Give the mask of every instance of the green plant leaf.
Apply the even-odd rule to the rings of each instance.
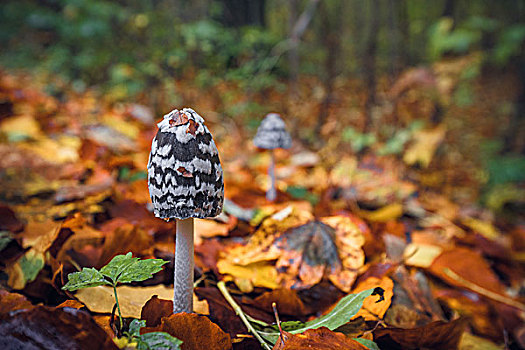
[[[368,348],[372,350],[380,350],[380,349],[375,342],[367,339],[359,338],[354,338],[352,339],[360,343]]]
[[[180,349],[180,345],[182,344],[182,341],[176,338],[165,332],[155,332],[140,334],[140,329],[146,326],[146,321],[134,319],[129,326],[129,330],[127,333],[129,341],[137,343],[136,348],[138,350],[148,350],[152,349],[169,350],[173,350]]]
[[[162,270],[162,266],[168,262],[161,259],[146,259],[144,260],[138,260],[133,263],[126,268],[117,278],[117,282],[122,283],[126,283],[143,281],[152,277],[156,273]]]
[[[140,258],[133,258],[131,252],[129,252],[125,255],[116,255],[108,264],[103,267],[100,271],[103,275],[109,278],[116,283],[120,275],[132,265]]]
[[[133,319],[130,324],[129,327],[128,332],[131,337],[140,337],[140,328],[144,327],[146,326],[146,322],[145,320],[141,320]]]
[[[295,321],[283,322],[281,324],[282,329],[293,334],[298,334],[310,329],[316,329],[324,326],[332,330],[337,328],[346,323],[361,309],[364,299],[369,296],[374,292],[374,289],[370,289],[356,294],[351,294],[342,298],[331,312],[316,319],[303,323]],[[278,340],[280,334],[277,326],[269,326],[260,329],[262,322],[253,323],[253,325],[261,336],[270,343],[273,344]]]
[[[93,268],[83,268],[82,271],[69,274],[68,277],[68,282],[61,288],[64,290],[72,291],[84,288],[94,287],[102,285],[111,285],[111,283],[105,279],[103,275],[97,270]]]
[[[180,345],[184,342],[176,338],[165,332],[152,332],[140,335],[136,340],[137,344],[137,350],[148,350],[152,349],[159,350],[175,350],[180,349]]]
[[[117,255],[105,266],[100,271],[103,275],[111,279],[115,283],[122,283],[139,282],[151,278],[153,274],[159,272],[167,261],[160,259],[146,259],[142,260],[132,257],[132,253],[130,252],[125,255]]]

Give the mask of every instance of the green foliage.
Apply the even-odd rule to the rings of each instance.
[[[97,270],[93,268],[83,268],[82,271],[69,274],[68,277],[68,282],[61,288],[69,291],[74,291],[80,289],[99,286],[104,285],[111,285],[111,282],[106,280],[102,274]]]
[[[361,309],[364,299],[373,294],[375,289],[370,289],[356,294],[350,294],[342,298],[337,304],[331,312],[316,319],[303,323],[296,321],[281,322],[281,326],[283,330],[294,334],[302,333],[309,329],[316,329],[322,327],[326,327],[333,330],[345,324]],[[280,333],[277,325],[269,325],[261,321],[249,318],[252,324],[262,338],[272,345],[278,340]]]
[[[143,281],[153,276],[153,274],[159,272],[167,261],[160,259],[147,259],[141,260],[138,258],[133,258],[131,251],[124,255],[117,255],[105,266],[99,271],[94,268],[84,268],[79,272],[72,273],[68,275],[68,282],[61,289],[72,291],[85,288],[108,285],[113,287],[115,300],[118,311],[121,331],[123,327],[123,320],[121,312],[116,288],[118,283],[127,283]]]
[[[127,283],[143,281],[153,276],[153,274],[159,272],[167,261],[160,259],[149,259],[141,260],[138,258],[133,258],[131,251],[125,255],[117,255],[105,266],[99,271],[93,268],[83,268],[82,271],[69,274],[67,284],[63,286],[64,290],[74,291],[75,290],[103,285],[115,286],[119,283]]]
[[[129,343],[136,343],[136,350],[175,350],[180,349],[180,345],[184,342],[176,338],[165,332],[152,332],[140,335],[140,329],[146,326],[146,322],[143,320],[138,320],[134,319],[129,326],[129,331],[125,333]]]
[[[374,144],[377,140],[376,136],[372,133],[361,133],[353,128],[349,127],[344,129],[342,135],[342,140],[351,144],[352,148],[354,152],[359,152],[368,147]]]
[[[454,26],[453,19],[445,17],[440,19],[433,25],[429,28],[429,43],[428,50],[430,59],[437,60],[447,53],[464,54],[468,53],[471,49],[484,50],[486,61],[498,66],[502,66],[508,63],[511,59],[520,55],[522,49],[522,45],[525,40],[525,25],[521,23],[508,25],[502,21],[488,17],[472,16]],[[494,42],[489,45],[487,41],[483,42],[483,39],[490,36],[495,38]]]
[[[5,48],[0,55],[0,64],[10,67],[34,67],[48,74],[59,75],[79,90],[92,85],[102,86],[110,96],[117,100],[131,97],[153,86],[171,86],[170,82],[177,77],[185,77],[186,72],[197,72],[196,80],[202,84],[212,86],[220,80],[232,80],[241,82],[244,87],[258,89],[267,87],[275,83],[274,72],[276,64],[266,65],[272,48],[281,39],[263,28],[227,28],[209,18],[188,20],[170,1],[146,2],[139,1],[119,2],[108,0],[55,0],[47,2],[25,1],[10,1],[0,4],[0,44]]]

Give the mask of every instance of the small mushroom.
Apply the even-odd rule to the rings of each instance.
[[[162,121],[157,124],[159,129],[152,143],[148,164],[148,186],[155,216],[167,220],[176,218],[176,239],[174,273],[174,312],[193,312],[194,249],[193,236],[194,227],[193,218],[201,218],[214,217],[220,214],[223,205],[224,193],[223,174],[218,151],[211,134],[204,123],[204,119],[192,109],[185,108],[181,110],[176,109],[165,115]]]
[[[287,149],[291,147],[292,141],[290,135],[286,130],[286,126],[284,122],[277,113],[269,113],[261,123],[257,130],[256,136],[253,141],[256,147],[264,149],[271,149],[271,161],[268,172],[271,182],[270,187],[266,194],[267,201],[275,201],[276,197],[275,180],[275,161],[274,148],[280,148]]]

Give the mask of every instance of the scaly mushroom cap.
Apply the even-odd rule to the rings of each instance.
[[[204,123],[204,119],[192,109],[186,107],[180,111],[176,109],[165,115],[162,121],[158,125],[159,130],[153,140],[148,163],[148,186],[153,205],[155,217],[185,219],[190,217],[199,218],[213,217],[219,215],[222,209],[224,194],[223,174],[217,148],[211,134]]]
[[[281,148],[286,149],[291,147],[292,141],[290,135],[286,130],[286,126],[284,122],[277,113],[269,113],[258,127],[256,135],[253,141],[258,148],[269,149]]]

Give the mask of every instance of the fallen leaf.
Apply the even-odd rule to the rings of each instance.
[[[505,295],[503,286],[496,275],[492,270],[486,260],[478,253],[472,250],[458,247],[452,250],[445,251],[435,258],[429,270],[431,272],[452,285],[460,287],[467,287],[456,280],[452,278],[446,273],[446,269],[449,269],[464,279],[473,284],[481,287],[487,290],[503,295]]]
[[[352,319],[356,319],[359,317],[363,317],[367,321],[376,321],[383,318],[386,312],[390,306],[392,301],[394,284],[392,280],[389,277],[385,276],[380,279],[375,277],[371,277],[359,283],[352,291],[353,295],[368,289],[379,287],[383,289],[383,296],[379,301],[376,296],[370,296],[365,299],[362,307],[357,314],[352,317]]]
[[[316,329],[310,329],[301,334],[293,334],[285,332],[283,335],[284,341],[278,340],[272,350],[296,350],[309,349],[332,350],[340,349],[349,350],[368,350],[370,349],[357,341],[347,337],[343,333],[334,332],[325,327],[323,327]]]
[[[468,332],[464,332],[461,338],[458,346],[458,350],[503,350],[504,346],[500,345],[496,345],[496,344],[486,339],[473,335]]]
[[[251,292],[254,286],[269,288],[274,289],[279,287],[278,277],[278,273],[274,265],[268,262],[263,261],[244,265],[240,265],[232,263],[228,260],[223,259],[217,262],[218,271],[222,274],[234,276],[232,278],[242,292]]]
[[[0,316],[7,314],[13,311],[18,310],[29,309],[35,307],[31,303],[26,297],[21,294],[15,293],[10,293],[0,288]]]
[[[360,210],[360,215],[366,219],[373,222],[386,222],[397,219],[403,214],[403,208],[402,204],[398,203],[394,203],[385,206],[381,208],[374,211],[368,211]]]
[[[109,336],[97,324],[87,312],[71,308],[55,308],[43,306],[38,306],[28,310],[6,315],[0,316],[0,346],[9,349],[30,349],[34,348],[47,349],[86,349],[88,343],[90,349],[118,349]]]
[[[147,301],[155,295],[162,299],[173,300],[173,288],[162,285],[157,286],[142,287],[122,286],[117,286],[117,292],[120,306],[123,317],[129,317],[140,318],[142,310]],[[115,300],[112,287],[102,286],[79,290],[74,296],[84,304],[90,311],[98,313],[111,313]],[[209,314],[209,310],[206,301],[199,301],[194,294],[194,311],[201,314]]]
[[[271,312],[272,308],[272,303],[276,303],[279,314],[283,315],[298,316],[304,316],[312,312],[311,308],[305,305],[305,304],[300,298],[295,290],[279,288],[262,294],[247,303],[252,305],[268,312]]]
[[[152,296],[142,308],[141,312],[140,319],[146,321],[146,327],[155,327],[160,325],[162,317],[169,317],[173,312],[173,301],[171,300],[159,299],[157,295]]]
[[[476,232],[480,233],[482,235],[486,238],[490,240],[494,240],[498,239],[501,235],[497,229],[496,229],[492,223],[472,218],[462,218],[462,223]]]
[[[428,348],[440,350],[456,349],[466,326],[466,320],[461,318],[450,322],[434,321],[422,327],[409,329],[397,328],[379,328],[374,331],[374,340],[380,348],[389,349],[415,349]]]
[[[18,219],[16,214],[11,208],[5,205],[0,204],[0,231],[6,230],[15,233],[24,230],[24,224]]]
[[[411,243],[405,248],[403,256],[406,257],[404,261],[406,265],[424,268],[427,268],[431,266],[435,258],[441,254],[443,250],[440,246],[420,243]]]
[[[147,327],[141,329],[141,334],[157,331],[166,332],[178,339],[183,341],[181,348],[184,350],[227,350],[232,349],[232,343],[229,335],[223,331],[220,327],[213,323],[206,317],[191,313],[177,313],[167,317],[163,317],[160,325],[156,327]]]
[[[421,164],[425,169],[429,165],[437,148],[444,139],[446,132],[446,128],[443,124],[433,129],[423,130],[416,131],[413,136],[414,140],[405,152],[403,159],[408,165],[413,165],[417,163]]]

